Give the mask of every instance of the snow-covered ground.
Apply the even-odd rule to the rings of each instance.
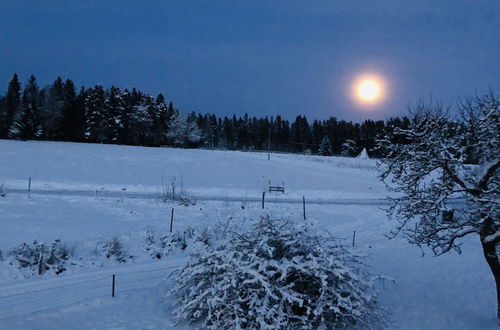
[[[421,258],[421,251],[400,239],[388,240],[384,235],[393,225],[380,208],[386,190],[378,180],[374,160],[273,154],[269,162],[266,154],[254,153],[43,142],[20,142],[0,140],[0,184],[5,184],[6,196],[0,199],[0,247],[5,260],[0,262],[0,329],[190,329],[185,325],[176,325],[170,313],[174,300],[166,295],[175,278],[168,275],[187,260],[187,255],[201,243],[189,238],[186,250],[174,249],[165,257],[155,260],[147,249],[148,237],[168,236],[171,211],[174,207],[174,232],[183,233],[193,229],[200,235],[208,232],[214,241],[223,236],[225,230],[242,230],[264,213],[303,222],[302,195],[307,199],[307,218],[351,245],[353,233],[356,229],[356,249],[367,253],[373,274],[382,274],[395,280],[395,284],[387,283],[380,293],[381,305],[388,310],[389,329],[496,329],[494,281],[484,260],[478,238],[465,238],[463,255],[450,254],[435,258],[429,253]],[[31,275],[8,264],[14,260],[6,252],[22,244],[36,240],[49,244],[59,238],[71,251],[73,263],[61,274]],[[113,261],[98,252],[98,247],[114,237],[119,238],[131,259],[124,263]],[[197,200],[195,205],[183,206],[174,201],[162,202],[162,176],[169,193],[174,176],[178,195],[181,189]],[[265,209],[261,209],[260,198],[269,181],[273,184],[284,182],[286,193],[267,193]],[[111,274],[116,274],[116,298],[111,298]],[[32,180],[30,195],[26,192],[30,176]]]
[[[375,168],[376,162],[372,160],[280,154],[272,154],[271,161],[267,161],[267,154],[243,152],[214,151],[183,149],[131,147],[126,146],[66,143],[16,142],[0,140],[0,178],[7,187],[27,189],[29,177],[32,177],[32,189],[72,189],[92,191],[107,190],[134,192],[161,192],[162,177],[166,187],[170,187],[174,177],[177,191],[183,186],[190,194],[205,196],[236,197],[255,196],[259,197],[263,188],[268,186],[270,180],[272,185],[284,183],[287,197],[327,198],[375,198],[385,195],[385,188],[376,178]]]

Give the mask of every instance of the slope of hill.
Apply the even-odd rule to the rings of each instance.
[[[436,259],[429,254],[421,258],[421,251],[400,239],[388,240],[384,235],[393,226],[379,206],[386,190],[378,181],[374,160],[278,154],[273,154],[268,162],[266,154],[252,153],[45,142],[0,141],[0,184],[5,183],[7,195],[0,198],[0,246],[5,260],[0,262],[0,329],[162,328],[170,329],[189,326],[175,324],[170,313],[174,300],[165,296],[175,279],[168,276],[172,270],[185,262],[189,253],[198,247],[196,238],[188,238],[186,250],[174,249],[161,259],[151,258],[152,241],[163,236],[172,237],[169,232],[171,209],[175,209],[173,232],[183,235],[192,231],[213,240],[219,239],[228,232],[244,230],[253,219],[265,214],[303,222],[302,195],[307,197],[306,211],[308,221],[342,239],[352,248],[353,231],[356,230],[355,249],[368,255],[368,262],[374,275],[382,274],[396,281],[381,284],[380,298],[382,306],[388,311],[388,329],[496,329],[494,282],[483,259],[479,242],[472,237],[465,240],[463,255],[448,254]],[[48,244],[59,238],[71,251],[71,261],[61,275],[48,272],[43,275],[34,275],[16,266],[14,258],[6,253],[20,244],[37,240]],[[198,199],[194,205],[183,206],[177,201],[161,199],[161,177],[168,188],[174,176],[177,193],[182,189],[190,196]],[[130,257],[124,264],[105,257],[100,249],[113,238],[118,238]],[[269,181],[285,184],[285,194],[267,192],[265,208],[261,209],[260,198]],[[111,274],[117,274],[117,296],[110,297]],[[35,193],[28,195],[26,190],[29,176]]]

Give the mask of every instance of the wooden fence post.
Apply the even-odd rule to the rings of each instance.
[[[112,297],[115,297],[115,274],[113,274],[112,277]]]
[[[40,248],[39,256],[38,261],[38,273],[39,275],[43,274],[45,270],[44,268],[43,253],[42,255],[43,249],[43,243]]]
[[[353,232],[352,246],[354,249],[355,245],[356,231],[355,229]]]
[[[170,233],[172,233],[173,229],[174,212],[174,208],[172,208],[171,213],[170,229]]]
[[[303,196],[303,217],[305,221],[306,219],[306,215],[305,200],[305,196]]]
[[[265,197],[265,191],[263,191],[262,198],[262,209],[264,209]]]

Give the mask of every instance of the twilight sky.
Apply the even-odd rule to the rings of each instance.
[[[412,1],[403,0],[353,1],[326,0],[322,1],[228,1],[214,0],[144,1],[26,1],[0,0],[0,91],[4,92],[13,73],[17,72],[24,83],[32,72],[42,85],[49,84],[59,75],[74,80],[77,85],[91,86],[96,84],[134,87],[153,94],[163,92],[168,100],[184,110],[225,115],[250,113],[257,116],[281,114],[290,120],[300,113],[310,118],[324,119],[331,116],[356,121],[367,118],[378,119],[405,113],[408,106],[422,99],[450,104],[458,99],[488,92],[500,93],[500,0],[483,0]],[[385,102],[366,111],[350,99],[350,85],[357,75],[366,72],[384,76],[388,88]]]

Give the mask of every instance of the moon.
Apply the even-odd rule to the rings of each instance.
[[[357,76],[351,87],[351,94],[354,101],[359,104],[365,106],[374,106],[379,104],[383,102],[387,94],[386,90],[386,86],[385,79],[379,75],[373,74],[364,74]]]

